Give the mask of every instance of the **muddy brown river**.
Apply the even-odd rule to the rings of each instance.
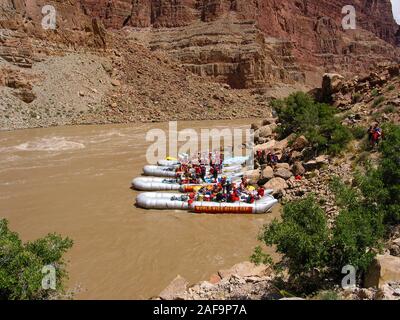
[[[82,287],[81,292],[74,297],[78,299],[146,299],[157,294],[179,274],[193,283],[205,279],[218,270],[248,259],[254,247],[258,245],[257,234],[262,226],[278,216],[279,208],[266,215],[241,216],[215,215],[198,215],[176,211],[148,211],[134,207],[136,193],[129,188],[133,177],[139,176],[146,161],[145,153],[149,143],[145,141],[145,133],[152,128],[167,128],[168,124],[132,124],[105,126],[78,126],[25,130],[10,132],[0,132],[0,217],[8,218],[12,230],[19,232],[23,240],[31,240],[55,231],[74,240],[74,246],[66,256],[69,274],[68,288]],[[251,120],[238,121],[180,122],[179,128],[193,128],[197,130],[207,127],[245,127]]]

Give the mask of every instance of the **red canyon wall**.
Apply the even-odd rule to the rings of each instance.
[[[394,47],[400,38],[400,30],[392,15],[390,0],[174,0],[72,0],[68,1],[20,0],[1,0],[0,28],[22,31],[45,40],[54,39],[78,48],[82,46],[106,47],[107,32],[102,27],[117,32],[122,29],[137,39],[144,39],[144,43],[154,50],[164,50],[193,72],[203,76],[209,76],[238,88],[261,86],[277,82],[289,83],[313,81],[312,73],[334,71],[352,74],[365,72],[374,65],[399,59],[399,52]],[[57,10],[57,30],[51,34],[38,27],[42,18],[41,9],[44,4],[53,4]],[[345,31],[341,26],[342,8],[349,4],[355,5],[357,16],[357,29]],[[18,42],[26,41],[22,35]],[[7,45],[3,39],[3,47]]]

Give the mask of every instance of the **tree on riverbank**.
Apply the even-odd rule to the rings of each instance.
[[[74,243],[68,238],[63,238],[59,235],[55,234],[49,234],[43,238],[38,239],[34,241],[23,243],[17,233],[10,231],[7,220],[3,219],[0,222],[0,300],[28,300],[49,299],[63,292],[63,284],[67,277],[63,256],[67,250],[71,248]],[[42,283],[51,270],[55,270],[55,289],[45,287]]]
[[[298,92],[291,95],[287,98],[283,100],[277,100],[273,102],[273,107],[277,113],[281,124],[278,128],[278,132],[282,139],[292,134],[305,135],[315,151],[321,153],[326,152],[330,154],[337,154],[341,152],[352,138],[351,131],[340,123],[339,119],[335,115],[335,109],[329,105],[315,102],[312,97],[302,92]]]

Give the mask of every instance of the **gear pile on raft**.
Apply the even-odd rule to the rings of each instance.
[[[274,191],[250,185],[243,173],[250,157],[239,157],[224,159],[223,153],[211,153],[204,159],[199,155],[194,159],[190,159],[188,155],[180,155],[179,159],[169,158],[159,161],[157,165],[145,166],[143,176],[136,178],[132,181],[132,188],[141,191],[153,191],[140,194],[136,200],[137,206],[146,209],[156,209],[183,210],[195,213],[222,214],[261,214],[269,212],[278,201],[270,194]]]

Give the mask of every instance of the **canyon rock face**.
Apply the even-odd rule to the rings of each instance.
[[[187,1],[183,0],[117,0],[113,1],[107,0],[82,0],[81,2],[86,14],[100,18],[104,23],[106,27],[118,29],[124,26],[143,27],[147,27],[151,26],[158,27],[174,27],[186,25],[194,18]]]
[[[395,23],[392,13],[390,0],[362,0],[352,1],[356,11],[356,30],[344,30],[342,26],[343,13],[342,9],[348,4],[346,0],[298,0],[288,1],[266,0],[136,0],[80,0],[86,13],[102,20],[106,27],[117,29],[127,26],[136,28],[131,32],[140,33],[137,28],[142,28],[152,49],[164,49],[194,73],[203,76],[210,76],[220,82],[225,82],[235,88],[242,88],[263,86],[278,82],[289,83],[297,82],[315,85],[324,72],[339,72],[347,74],[361,73],[372,66],[398,58],[399,53],[392,48],[399,43],[399,26]]]
[[[88,47],[107,48],[107,35],[105,29],[117,31],[122,29],[128,38],[137,39],[153,50],[163,50],[195,74],[210,77],[215,81],[229,84],[232,88],[246,88],[270,86],[277,83],[288,84],[300,83],[315,86],[324,72],[339,72],[345,76],[364,73],[376,65],[399,59],[399,51],[393,47],[400,44],[400,29],[393,19],[390,0],[360,0],[352,1],[356,11],[356,30],[344,30],[342,26],[343,8],[348,4],[346,0],[290,0],[285,1],[271,0],[73,0],[69,1],[19,0],[1,0],[0,27],[9,33],[20,31],[46,41],[50,39],[75,47]],[[0,55],[9,59],[12,55],[21,66],[30,66],[29,45],[23,35],[16,33],[6,41],[3,37]],[[57,13],[57,30],[49,32],[39,27],[43,16],[41,9],[46,4],[54,5]]]
[[[210,77],[215,81],[228,84],[233,88],[240,89],[254,87],[260,87],[278,82],[291,83],[304,82],[305,76],[295,63],[291,52],[292,46],[290,42],[273,39],[267,39],[255,25],[254,21],[237,20],[234,16],[225,19],[204,23],[192,24],[183,28],[161,29],[150,35],[148,46],[153,50],[165,51],[190,71],[202,77]],[[139,37],[141,31],[130,31]]]

